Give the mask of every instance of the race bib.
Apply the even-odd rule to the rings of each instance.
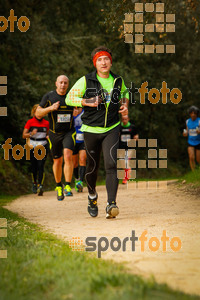
[[[104,94],[106,102],[107,103],[109,103],[111,100],[111,94],[107,93],[105,94]]]
[[[71,118],[71,115],[69,114],[58,114],[57,117],[57,122],[59,123],[63,123],[70,122]]]
[[[197,133],[196,128],[194,129],[189,129],[189,135],[192,136],[197,136]]]
[[[84,141],[84,137],[83,133],[77,133],[76,136],[76,140],[79,141]]]
[[[131,139],[131,135],[129,134],[123,134],[125,135],[121,135],[121,140],[122,142],[126,142]]]

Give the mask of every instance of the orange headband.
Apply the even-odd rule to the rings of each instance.
[[[112,58],[110,54],[111,53],[109,53],[106,51],[99,51],[101,52],[97,52],[94,56],[93,59],[93,63],[96,68],[96,63],[97,59],[101,56],[105,56],[109,57],[109,58],[111,61],[112,64]]]

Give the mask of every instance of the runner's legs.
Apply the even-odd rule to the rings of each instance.
[[[118,186],[117,169],[117,151],[119,144],[119,126],[117,126],[117,127],[108,132],[102,143],[102,147],[104,159],[104,163],[106,174],[106,186],[108,198],[108,203],[116,202],[116,198]]]
[[[102,139],[99,134],[84,132],[84,140],[87,156],[87,162],[85,178],[87,185],[89,194],[93,196],[96,192],[96,186],[97,174],[100,160],[101,148]]]
[[[192,171],[193,170],[195,169],[195,148],[190,146],[188,146],[188,151],[189,159],[189,163]]]

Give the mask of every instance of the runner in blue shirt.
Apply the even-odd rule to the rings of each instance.
[[[74,174],[75,178],[75,189],[78,193],[83,191],[83,180],[85,175],[86,167],[86,152],[84,142],[84,136],[82,131],[81,130],[82,122],[81,117],[85,111],[81,108],[75,108],[74,111],[73,115],[74,121],[74,125],[76,132],[76,144],[73,153]]]
[[[191,169],[194,170],[195,168],[195,158],[198,164],[200,164],[200,118],[198,117],[199,113],[199,109],[195,106],[191,106],[188,111],[190,116],[190,118],[186,120],[186,129],[184,129],[183,136],[188,136],[188,149],[189,161]]]

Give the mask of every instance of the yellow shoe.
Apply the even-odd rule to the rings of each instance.
[[[57,186],[55,189],[56,192],[57,190],[57,199],[58,201],[62,201],[64,199],[63,188],[61,186]]]
[[[73,196],[73,193],[72,193],[70,185],[65,185],[64,190],[64,196]]]

